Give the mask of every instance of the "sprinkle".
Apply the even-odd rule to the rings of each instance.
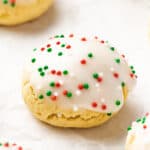
[[[51,96],[52,93],[49,89],[46,93],[47,96]]]
[[[55,35],[54,38],[59,38],[59,35]]]
[[[80,41],[83,41],[84,42],[88,40],[84,37],[80,39],[82,40]]]
[[[93,73],[93,78],[97,78],[96,79],[99,77],[98,73]]]
[[[101,40],[100,43],[104,44],[104,40]]]
[[[82,90],[84,88],[82,84],[79,84],[78,87],[79,90]]]
[[[58,81],[55,85],[58,89],[61,85]]]
[[[37,62],[36,61],[36,58],[32,58],[31,61],[33,63]]]
[[[41,77],[45,76],[45,73],[44,72],[40,72],[40,76],[43,76]]]
[[[44,51],[46,49],[43,47],[42,46],[41,51]]]
[[[130,131],[132,129],[130,125],[127,129],[127,131]]]
[[[120,60],[121,59],[117,58],[115,60],[116,63],[120,64]]]
[[[92,53],[88,53],[88,57],[91,58],[93,57],[93,54]]]
[[[104,104],[102,104],[101,107],[102,110],[106,110],[107,108],[108,107]]]
[[[135,68],[132,66],[130,66],[131,70]]]
[[[111,116],[113,114],[111,113],[107,113],[107,116]]]
[[[61,76],[62,72],[61,74],[61,71],[57,71],[57,73],[55,73],[59,76]]]
[[[131,73],[130,76],[132,79],[134,76],[134,74]]]
[[[38,67],[38,71],[41,72],[44,70],[40,67],[39,69]]]
[[[42,95],[43,94],[39,95],[39,99],[43,99],[45,97]]]
[[[60,34],[60,38],[64,38],[64,37],[63,33],[61,36]]]
[[[140,122],[142,120],[140,118],[136,120],[136,122]]]
[[[137,72],[134,70],[132,70],[132,73],[135,74]]]
[[[57,72],[55,70],[51,70],[51,74],[55,74]]]
[[[67,95],[65,95],[69,98],[73,97],[72,96],[72,93],[71,92],[67,92]]]
[[[123,87],[125,87],[125,82],[122,82],[121,85]]]
[[[60,45],[60,41],[59,41],[55,43],[57,44],[55,45]]]
[[[68,71],[66,70],[64,70],[63,73],[64,75],[68,75]]]
[[[44,70],[47,70],[48,68],[48,66],[44,66]]]
[[[100,77],[98,77],[97,80],[98,82],[102,82],[104,80]]]
[[[115,51],[115,48],[114,47],[110,47],[111,50],[114,51]]]
[[[83,85],[84,89],[88,89],[89,88],[89,84],[88,83],[84,83]]]
[[[38,48],[34,48],[33,51],[36,51],[37,49]]]
[[[85,63],[86,65],[86,60],[84,59],[83,59],[79,62],[84,65]]]
[[[51,47],[50,43],[49,45],[48,43],[46,47],[48,48]]]
[[[22,150],[24,149],[20,146],[19,145],[18,150]]]
[[[54,87],[55,86],[55,82],[51,82],[50,81],[49,86]]]
[[[58,56],[62,56],[64,54],[62,52],[58,52]]]
[[[61,47],[65,47],[65,44],[61,44]]]
[[[119,75],[118,73],[114,73],[113,75],[116,79],[117,77],[118,79]]]
[[[70,49],[71,47],[71,45],[67,45],[66,48],[66,49]]]
[[[143,128],[146,129],[148,127],[145,125],[143,125]]]
[[[144,124],[146,120],[146,117],[143,117],[142,120],[142,124]]]
[[[8,0],[3,0],[3,4],[7,4],[8,2]]]
[[[116,100],[115,102],[116,106],[119,106],[121,104],[120,100]]]
[[[120,55],[124,58],[125,58],[125,55],[124,54]]]
[[[69,35],[70,39],[71,38],[75,36],[72,34]]]
[[[97,102],[92,102],[92,104],[91,104],[93,108],[96,108],[98,106]]]
[[[67,95],[68,91],[66,90],[64,90],[63,93],[63,95]]]
[[[57,96],[53,95],[52,94],[51,99],[52,101],[56,101],[57,100]]]
[[[148,111],[145,115],[145,116],[149,116],[149,115]]]
[[[52,52],[52,48],[48,48],[47,51],[48,52]]]

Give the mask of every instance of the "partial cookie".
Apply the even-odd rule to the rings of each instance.
[[[52,0],[0,0],[0,24],[3,25],[15,25],[23,23],[34,19],[38,17],[44,13],[49,7],[52,3]]]
[[[150,150],[150,116],[148,112],[143,118],[138,118],[134,123],[133,121],[132,126],[128,127],[128,134],[126,142],[126,150]]]
[[[7,143],[9,142],[1,143],[0,141],[0,150],[28,150],[30,149],[26,149],[21,146],[14,143],[13,144],[11,143]]]
[[[66,36],[60,34],[50,38],[48,42],[44,44],[41,48],[35,48],[33,51],[32,56],[28,62],[24,70],[23,85],[23,96],[25,101],[29,108],[38,119],[55,126],[66,127],[77,127],[84,128],[96,126],[101,124],[109,119],[120,110],[123,106],[127,96],[134,86],[136,79],[135,71],[133,66],[129,66],[125,60],[124,55],[120,55],[117,50],[106,42],[97,38],[90,38],[75,36],[73,34]]]

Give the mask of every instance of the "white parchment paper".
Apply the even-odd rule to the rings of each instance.
[[[20,26],[12,27],[0,27],[0,141],[10,141],[25,145],[33,150],[123,150],[127,132],[126,129],[131,123],[131,121],[142,115],[146,112],[150,110],[150,41],[148,38],[149,25],[150,19],[149,13],[150,9],[150,4],[149,0],[55,0],[54,4],[44,16],[32,22]],[[123,53],[125,53],[130,63],[135,66],[138,76],[138,81],[135,89],[128,99],[127,103],[120,113],[102,126],[90,129],[64,129],[52,127],[40,122],[34,118],[28,110],[23,101],[21,95],[21,72],[24,61],[28,56],[33,48],[37,47],[51,35],[57,34],[61,33],[67,34],[72,33],[86,35],[97,35],[106,40],[108,40]]]

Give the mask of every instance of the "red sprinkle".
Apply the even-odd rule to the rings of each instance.
[[[72,34],[69,35],[70,39],[71,38],[75,36]]]
[[[47,48],[51,47],[51,45],[49,44],[47,44]]]
[[[61,74],[61,71],[57,71],[57,75],[60,76],[61,76],[62,72]]]
[[[98,37],[96,36],[93,38],[98,39]]]
[[[43,47],[42,46],[41,51],[44,51],[46,49]]]
[[[97,80],[98,82],[102,82],[103,79],[100,77],[98,77]]]
[[[143,128],[146,129],[148,127],[145,125],[143,125]]]
[[[104,42],[104,40],[102,40],[99,42],[103,44]]]
[[[51,73],[54,74],[57,72],[55,70],[51,70]]]
[[[63,95],[67,95],[68,91],[66,90],[64,90],[63,93]]]
[[[96,102],[92,102],[92,107],[96,108],[98,104]]]
[[[55,85],[58,89],[61,85],[58,81]]]
[[[9,147],[9,143],[5,143],[4,146],[5,147]]]
[[[130,76],[132,79],[134,76],[134,74],[131,73]]]
[[[71,47],[71,45],[67,45],[66,48],[66,49],[70,49]]]
[[[82,90],[84,88],[82,84],[79,84],[78,87],[79,90]]]
[[[59,41],[55,43],[57,44],[55,45],[60,45],[60,41]]]
[[[107,108],[108,107],[104,104],[102,104],[101,107],[102,110],[106,110]]]
[[[56,101],[57,97],[58,96],[52,95],[51,98],[52,101]]]
[[[113,75],[116,79],[117,77],[118,79],[119,75],[118,73],[114,73]]]
[[[120,55],[124,58],[125,58],[125,55],[124,54]]]
[[[82,40],[80,41],[84,41],[84,42],[88,40],[84,37],[80,39]]]
[[[20,146],[19,145],[18,150],[22,150],[24,149]]]
[[[82,64],[86,64],[86,61],[87,60],[83,59],[79,62]]]
[[[145,116],[149,116],[149,115],[148,111],[145,115]]]

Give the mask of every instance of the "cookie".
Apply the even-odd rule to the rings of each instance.
[[[145,113],[147,114],[142,118],[139,118],[131,124],[133,125],[131,126],[129,126],[128,129],[128,134],[126,142],[126,150],[150,150],[150,117],[149,113]]]
[[[30,21],[38,17],[44,13],[44,12],[48,10],[49,6],[52,4],[52,0],[0,0],[0,25],[7,25],[7,26],[20,24],[25,22]]]
[[[136,77],[134,67],[128,65],[123,55],[118,53],[116,48],[112,47],[109,43],[102,40],[97,37],[91,38],[76,36],[72,34],[67,36],[63,35],[58,35],[49,38],[49,41],[43,44],[41,48],[35,48],[25,67],[23,75],[23,95],[25,102],[36,117],[41,120],[52,125],[62,127],[71,127],[86,128],[96,126],[102,124],[116,114],[123,106],[128,94],[133,88],[136,81]]]

